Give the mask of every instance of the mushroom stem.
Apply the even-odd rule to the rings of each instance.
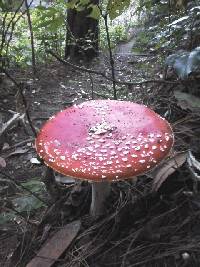
[[[93,217],[98,217],[104,213],[105,209],[105,201],[109,194],[110,194],[111,188],[111,183],[106,181],[102,182],[92,182],[92,198],[90,210],[90,215]]]

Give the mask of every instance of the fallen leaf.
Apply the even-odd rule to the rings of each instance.
[[[38,164],[38,165],[42,163],[36,158],[31,158],[30,161],[32,164]]]
[[[6,162],[4,158],[0,157],[0,166],[1,168],[5,168],[6,166]]]
[[[16,218],[16,214],[13,212],[1,212],[0,217],[0,225],[5,227],[5,224],[10,222]]]
[[[39,200],[39,199],[32,195],[27,195],[29,196],[25,196],[14,198],[12,201],[12,202],[15,207],[15,209],[19,212],[29,212],[33,210],[39,209],[44,206],[44,203]]]
[[[189,151],[188,156],[188,162],[190,166],[196,168],[199,172],[200,170],[200,163],[194,156],[191,151]]]
[[[21,183],[23,186],[24,187],[27,189],[28,189],[32,192],[38,193],[44,191],[45,189],[44,183],[37,179],[31,179],[29,180]]]
[[[177,104],[184,110],[190,109],[191,111],[200,110],[200,98],[195,96],[191,94],[180,92],[175,90],[174,95],[177,100]]]
[[[27,267],[37,267],[41,266],[44,267],[48,267],[52,266],[55,262],[68,247],[76,236],[80,229],[81,224],[79,220],[78,220],[66,225],[63,228],[57,232],[49,239],[47,241],[37,254],[26,266]]]
[[[8,143],[4,143],[3,146],[2,151],[8,149],[10,147]]]
[[[173,173],[181,166],[183,165],[187,158],[187,152],[180,152],[182,153],[178,153],[172,158],[171,158],[165,162],[164,163],[160,168],[156,171],[155,176],[152,187],[152,191],[158,191],[158,190],[168,177]]]
[[[33,145],[31,144],[33,143],[29,142],[28,141],[27,146],[31,147]]]

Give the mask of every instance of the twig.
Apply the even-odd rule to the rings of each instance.
[[[54,57],[60,62],[65,65],[72,67],[73,69],[89,73],[99,75],[112,82],[113,80],[113,79],[106,75],[105,72],[102,72],[90,69],[83,67],[78,66],[69,62],[70,61],[64,60],[57,55],[57,54],[50,50],[46,50],[46,52]],[[147,80],[139,82],[130,82],[115,80],[116,85],[117,84],[126,85],[140,85],[150,83],[156,83],[163,84],[161,83],[168,84],[178,84],[181,82],[177,81],[169,81],[163,80],[159,79],[161,80]]]
[[[187,115],[187,116],[182,118],[178,120],[173,123],[172,124],[173,128],[174,127],[185,122],[190,121],[193,117],[194,116]]]
[[[59,189],[58,184],[56,182],[54,172],[52,168],[51,170],[51,168],[47,166],[46,169],[45,173],[42,179],[42,180],[46,187],[48,193],[49,193],[53,200],[57,200],[60,196],[60,192],[61,193]]]
[[[24,114],[22,115],[18,114],[20,113],[15,113],[11,119],[5,123],[3,125],[1,129],[0,130],[0,139],[1,137],[1,136],[5,134],[12,126],[13,124],[24,116]]]
[[[34,141],[34,138],[30,138],[28,139],[27,139],[18,143],[15,144],[7,148],[3,149],[3,152],[10,150],[24,144],[28,142],[30,142]]]
[[[7,56],[8,52],[9,45],[12,39],[15,26],[17,23],[23,16],[26,12],[26,10],[21,12],[22,13],[18,16],[20,9],[22,6],[24,2],[24,0],[22,0],[19,5],[15,11],[15,12],[8,24],[6,28],[5,30],[5,28],[6,20],[4,23],[3,28],[2,26],[3,31],[2,35],[2,39],[0,51],[0,55],[2,52],[5,44],[5,53]],[[34,0],[32,0],[29,4],[30,7],[33,1]],[[8,38],[5,37],[8,35]]]
[[[153,55],[149,54],[135,54],[128,52],[130,53],[115,53],[115,55],[119,55],[120,57],[120,55],[125,56],[123,55],[127,56],[130,55],[128,56],[142,57],[149,57]]]
[[[30,225],[34,225],[34,223],[32,221],[25,217],[25,215],[21,213],[16,209],[12,206],[10,202],[6,200],[7,203],[10,204],[9,209],[8,207],[4,207],[4,210],[9,212],[11,211],[15,213],[19,218],[23,220]]]
[[[49,203],[43,199],[41,198],[35,193],[30,190],[24,186],[19,182],[17,181],[9,175],[4,172],[0,170],[0,174],[7,178],[9,180],[13,182],[18,186],[22,188],[24,190],[28,192],[40,201],[42,202],[47,206],[49,206]]]
[[[1,36],[1,40],[0,51],[0,55],[2,53],[3,47],[5,40],[6,34],[5,27],[6,23],[6,19],[8,15],[8,11],[4,13],[4,16],[1,23],[2,24],[1,27],[1,33],[2,31]]]
[[[8,13],[7,11],[6,14],[3,20],[2,27],[2,37],[0,50],[0,54],[2,53],[3,47],[6,41],[6,35],[8,34],[10,26],[11,26],[12,30],[13,28],[16,23],[14,20],[23,4],[24,0],[22,0],[19,5],[16,9],[13,16],[12,15],[11,19],[8,24],[6,28],[6,20]],[[8,43],[10,39],[11,38],[9,38]],[[11,34],[12,36],[12,33]]]
[[[25,114],[21,115],[18,113],[14,113],[13,117],[8,121],[5,123],[0,123],[0,153],[3,147],[3,145],[6,139],[6,134],[10,128],[11,128],[13,124],[20,119],[24,116],[24,115]]]
[[[113,88],[113,96],[116,101],[117,99],[116,82],[115,76],[114,61],[112,51],[110,38],[108,24],[108,16],[107,12],[104,16],[102,13],[102,16],[104,20],[106,32],[108,48],[109,50],[109,57],[111,69],[112,78]]]
[[[110,79],[110,78],[106,76],[104,72],[101,72],[94,70],[83,67],[78,66],[69,62],[70,61],[64,60],[57,55],[57,54],[50,50],[46,50],[46,52],[56,58],[57,60],[65,65],[67,65],[73,68],[74,69],[85,72],[89,73],[94,74],[100,75],[108,79]]]
[[[94,99],[94,84],[93,79],[91,74],[89,73],[90,82],[91,86],[91,95],[93,101]]]
[[[108,99],[109,96],[101,94],[102,93],[94,92],[94,95],[96,95],[105,99]]]
[[[25,108],[25,112],[28,122],[35,137],[37,136],[37,132],[34,127],[32,123],[28,109],[28,105],[24,94],[23,91],[21,84],[18,83],[4,68],[0,68],[1,71],[6,74],[6,75],[15,85],[19,90],[19,92],[21,96],[23,103],[23,104]]]
[[[198,194],[198,183],[200,180],[200,175],[196,172],[199,171],[200,171],[200,164],[195,158],[190,150],[189,150],[187,158],[187,165],[190,172],[192,176],[194,182],[193,187],[194,193]]]

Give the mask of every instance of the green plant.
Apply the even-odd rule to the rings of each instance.
[[[28,8],[30,12],[35,45],[35,54],[37,63],[44,63],[48,58],[45,51],[47,47],[56,51],[59,55],[63,55],[64,53],[66,37],[66,28],[67,8],[73,8],[80,11],[87,7],[90,11],[89,17],[99,20],[100,19],[100,47],[107,48],[106,32],[100,17],[101,13],[98,5],[91,4],[89,0],[73,0],[69,1],[61,0],[57,0],[50,4],[52,5],[39,6],[32,8],[33,7]],[[0,3],[0,9],[5,22],[4,29],[8,26],[14,18],[15,23],[12,29],[12,35],[9,41],[2,46],[1,53],[3,55],[8,55],[10,58],[10,62],[24,67],[31,64],[31,49],[29,31],[26,14],[19,2],[15,2],[18,10],[16,13],[16,7],[7,12],[8,9],[5,1],[1,0]],[[114,25],[111,20],[113,20],[121,14],[129,7],[131,1],[129,0],[124,1],[114,0],[108,0],[110,1],[105,1],[101,8],[103,13],[107,13],[109,17],[109,29],[112,49],[118,42],[127,40],[127,26],[120,25]]]
[[[125,26],[121,25],[110,25],[109,30],[110,37],[111,41],[111,47],[113,48],[121,41],[126,41],[128,37],[128,34],[126,29]],[[107,48],[106,33],[105,29],[101,25],[100,38],[100,47],[103,49]]]
[[[135,44],[132,50],[135,52],[141,52],[145,51],[148,47],[151,41],[153,36],[153,32],[147,31],[149,32],[145,31],[140,31],[142,32],[138,33]]]
[[[2,211],[0,215],[0,225],[2,225],[10,221],[14,221],[18,218],[23,218],[23,214],[33,212],[47,205],[39,199],[40,194],[41,196],[45,191],[44,184],[38,180],[34,179],[21,183],[24,189],[21,193],[21,195],[18,194],[18,195],[10,197],[6,199],[6,202],[9,203],[8,208],[2,208]],[[27,194],[25,189],[29,190]],[[38,196],[37,198],[36,195]]]
[[[36,58],[38,63],[42,63],[46,60],[46,56],[45,49],[47,45],[51,48],[55,50],[60,54],[62,54],[64,47],[65,34],[66,28],[65,23],[66,3],[64,6],[64,1],[58,0],[53,5],[47,7],[39,6],[35,8],[30,8],[30,12],[32,20],[33,30],[35,41],[35,46]],[[10,62],[16,63],[22,66],[26,66],[31,64],[31,53],[30,38],[28,29],[28,25],[26,17],[22,11],[18,12],[12,11],[9,12],[5,11],[1,11],[4,16],[5,31],[8,26],[12,22],[13,18],[17,21],[14,26],[11,39],[8,44],[4,42],[1,53],[3,55],[7,54],[10,58]]]
[[[194,74],[197,72],[200,72],[200,47],[197,47],[197,48],[190,52],[184,51],[178,51],[178,52],[167,57],[166,61],[165,63],[166,67],[171,67],[176,72],[177,76],[181,79],[187,79],[189,75]]]

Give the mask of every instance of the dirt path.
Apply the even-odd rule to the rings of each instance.
[[[128,56],[135,56],[139,55],[137,53],[133,53],[132,49],[136,41],[137,34],[144,29],[140,28],[133,28],[128,31],[130,31],[128,40],[125,42],[119,43],[115,49],[115,55]]]
[[[125,43],[119,44],[115,50],[115,54],[118,55],[124,55],[122,56],[130,55],[132,51],[132,48],[135,43],[135,36],[132,36],[130,40],[129,41]]]

